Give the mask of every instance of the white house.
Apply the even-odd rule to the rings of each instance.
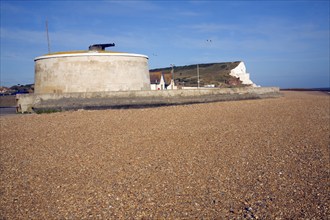
[[[165,74],[162,72],[151,72],[150,75],[150,80],[151,90],[160,90],[173,89],[177,89],[177,86],[175,86],[170,73]]]

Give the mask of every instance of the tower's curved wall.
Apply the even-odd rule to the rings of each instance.
[[[35,58],[35,94],[54,93],[96,92],[139,90],[150,90],[150,81],[148,65],[148,57],[143,55],[124,53],[109,53],[88,52],[84,53],[75,53],[48,55]]]

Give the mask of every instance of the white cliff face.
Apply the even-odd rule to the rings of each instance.
[[[230,75],[239,78],[242,82],[242,84],[249,85],[253,85],[251,86],[256,87],[256,83],[255,85],[250,79],[250,74],[248,73],[246,73],[246,68],[244,62],[240,62],[238,66],[235,68],[231,70]]]

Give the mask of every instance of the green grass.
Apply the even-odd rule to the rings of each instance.
[[[217,63],[199,64],[200,86],[211,84],[215,84],[213,85],[218,86],[224,87],[231,80],[236,78],[230,75],[229,75],[231,70],[238,66],[241,61],[236,61],[234,62]],[[186,66],[180,66],[174,67],[174,74],[175,82],[181,85],[188,86],[197,86],[197,65],[188,65]],[[161,71],[165,74],[171,74],[171,66],[166,68],[162,68],[150,70],[151,74],[153,72]]]
[[[61,110],[59,109],[39,109],[35,110],[35,113],[40,114],[47,114],[61,112]]]

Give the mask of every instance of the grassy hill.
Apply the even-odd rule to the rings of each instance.
[[[235,77],[229,75],[230,71],[236,67],[237,67],[240,62],[239,60],[234,62],[213,63],[203,64],[199,64],[200,86],[203,86],[213,84],[217,87],[224,87],[243,86],[240,80]],[[189,65],[185,66],[174,66],[174,77],[176,85],[183,86],[188,86],[197,87],[197,65]],[[150,76],[155,72],[162,71],[165,76],[171,75],[171,67],[167,67],[165,68],[159,68],[150,70]]]

